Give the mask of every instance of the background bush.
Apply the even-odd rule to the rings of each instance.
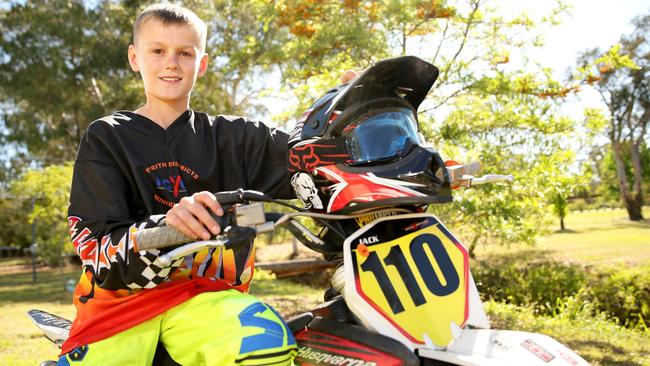
[[[602,314],[629,328],[637,328],[648,331],[647,326],[650,322],[650,266],[627,268],[615,268],[594,270],[587,267],[563,263],[548,259],[537,251],[532,251],[510,255],[489,256],[480,261],[475,261],[472,272],[483,299],[529,307],[537,314],[556,316],[565,316],[569,313],[588,311],[594,315]]]
[[[472,271],[480,293],[486,298],[518,305],[524,305],[532,307],[538,313],[551,314],[558,299],[562,299],[575,294],[585,285],[586,275],[582,267],[568,265],[544,258],[538,252],[533,250],[513,255],[490,256],[483,260],[474,262]]]
[[[585,288],[581,295],[584,300],[593,303],[595,309],[604,312],[627,327],[638,327],[647,330],[650,323],[650,266],[628,268],[612,269],[590,276],[589,284]]]

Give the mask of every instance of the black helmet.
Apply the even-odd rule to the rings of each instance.
[[[358,78],[349,83],[330,90],[307,110],[297,123],[290,137],[290,170],[294,172],[292,183],[297,194],[308,208],[320,211],[345,213],[377,207],[393,205],[405,205],[448,202],[452,200],[445,166],[437,152],[422,146],[418,131],[417,109],[425,97],[438,76],[438,68],[416,57],[406,56],[382,61],[369,68]]]

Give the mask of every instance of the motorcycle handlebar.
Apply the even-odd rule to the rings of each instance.
[[[275,202],[272,198],[260,192],[240,189],[239,190],[214,193],[226,213],[223,217],[214,217],[225,232],[230,224],[243,227],[248,227],[259,233],[273,230],[277,226],[283,226],[288,230],[300,241],[309,248],[322,253],[328,253],[335,250],[297,221],[293,220],[293,216],[309,216],[313,218],[328,219],[344,219],[356,217],[363,214],[351,215],[338,215],[303,212],[296,212],[280,216],[276,214],[265,214],[261,202]],[[223,234],[217,236],[211,240],[197,241],[170,226],[156,227],[133,231],[131,236],[135,250],[139,251],[163,248],[177,245],[186,244],[163,255],[164,261],[169,263],[180,256],[186,255],[206,247],[227,246],[229,242],[228,236]],[[515,178],[511,175],[487,175],[480,177],[472,176],[481,172],[481,164],[477,162],[463,165],[455,163],[447,167],[452,187],[466,187],[502,181],[512,182]],[[253,200],[255,204],[235,206],[232,211],[230,208],[236,204],[242,204]]]
[[[232,226],[222,226],[224,232],[209,240],[198,241],[169,226],[163,226],[138,230],[134,230],[131,236],[135,250],[139,251],[144,250],[158,249],[172,246],[181,245],[160,256],[161,264],[168,265],[178,258],[198,251],[204,248],[224,246],[229,247],[236,246],[243,241],[237,240],[242,229],[251,231],[255,234],[271,231],[277,226],[281,226],[291,232],[302,244],[315,251],[324,254],[336,253],[341,249],[328,242],[323,240],[294,218],[298,216],[309,217],[316,220],[321,219],[336,220],[349,219],[368,214],[363,212],[350,215],[330,214],[325,214],[309,212],[296,212],[284,214],[272,212],[265,213],[261,202],[235,206],[228,213],[231,218]],[[233,191],[226,194],[245,202],[247,197],[250,201],[265,200],[269,197],[255,191],[250,195],[241,195],[239,191]],[[402,208],[389,210],[393,212],[410,212],[409,210]]]
[[[475,176],[481,172],[483,166],[478,162],[474,162],[467,164],[461,164],[451,161],[451,164],[447,166],[451,188],[457,188],[462,187],[469,188],[473,186],[504,181],[509,182],[515,181],[513,175],[501,175],[489,174],[478,177]]]
[[[232,206],[239,203],[244,203],[248,201],[265,202],[272,202],[272,198],[258,191],[240,189],[232,191],[215,192],[215,196],[222,207],[224,211],[224,216],[220,216],[212,215],[223,231],[234,221],[233,223],[240,226],[250,226],[255,228],[265,222],[264,213],[260,202],[257,207],[247,206],[238,210],[236,208],[233,213],[229,212]],[[184,234],[171,226],[161,226],[134,231],[132,237],[134,248],[139,251],[142,250],[155,249],[193,242],[195,239]],[[216,240],[220,240],[218,236]]]

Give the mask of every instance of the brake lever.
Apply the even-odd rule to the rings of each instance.
[[[487,174],[479,178],[472,177],[469,180],[469,187],[473,186],[477,186],[483,184],[493,183],[500,182],[507,182],[509,183],[514,181],[515,177],[510,174],[506,175],[496,174]]]
[[[175,260],[207,248],[213,248],[222,247],[226,249],[232,249],[252,242],[257,234],[273,228],[273,223],[265,223],[254,227],[242,226],[231,226],[224,230],[223,233],[216,236],[210,240],[204,240],[192,242],[177,247],[166,253],[159,256],[159,259],[162,265],[169,266]]]
[[[178,247],[166,253],[159,256],[158,259],[161,265],[165,267],[170,266],[174,260],[178,258],[182,258],[186,256],[199,251],[205,248],[214,248],[224,246],[230,241],[226,235],[219,235],[213,240],[208,240],[192,242]]]

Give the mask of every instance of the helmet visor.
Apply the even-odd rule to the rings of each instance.
[[[342,134],[346,140],[346,146],[351,158],[350,164],[360,164],[392,160],[404,156],[415,145],[419,144],[418,128],[413,111],[407,108],[394,108],[364,115],[344,128]]]

